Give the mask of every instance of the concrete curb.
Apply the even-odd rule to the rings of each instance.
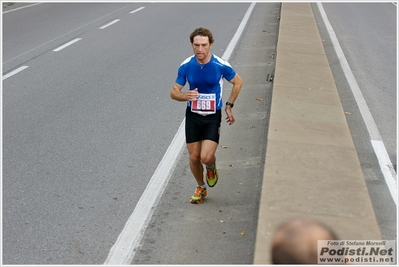
[[[360,164],[332,74],[317,27],[310,3],[282,3],[281,15],[270,120],[267,141],[266,159],[260,204],[254,259],[254,264],[271,264],[270,245],[272,236],[278,225],[291,219],[300,217],[317,220],[332,227],[342,240],[380,240],[381,236],[365,182]]]

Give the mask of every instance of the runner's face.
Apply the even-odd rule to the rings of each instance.
[[[210,58],[210,50],[212,46],[213,45],[209,43],[209,38],[207,37],[198,35],[194,37],[193,42],[192,44],[194,53],[198,61],[206,63]]]

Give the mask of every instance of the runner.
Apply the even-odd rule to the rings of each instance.
[[[222,116],[221,110],[223,106],[222,98],[223,88],[223,78],[233,84],[232,91],[225,107],[226,116],[226,122],[231,126],[235,121],[232,111],[235,101],[242,87],[242,80],[229,63],[210,52],[214,40],[210,29],[198,28],[190,34],[190,40],[194,54],[182,62],[178,70],[178,74],[170,94],[171,98],[178,101],[187,101],[185,133],[187,148],[190,159],[190,169],[198,184],[194,194],[190,199],[190,203],[197,204],[202,203],[207,194],[206,187],[204,180],[204,172],[203,163],[206,167],[206,181],[209,187],[215,186],[218,180],[218,173],[216,167],[216,160],[215,153],[219,142],[221,118]],[[187,81],[190,89],[186,92],[181,92]]]

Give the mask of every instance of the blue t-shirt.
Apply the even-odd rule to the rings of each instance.
[[[229,81],[235,77],[236,72],[228,62],[212,54],[211,60],[205,64],[199,64],[196,59],[195,55],[192,56],[183,61],[178,70],[178,75],[175,82],[184,87],[187,81],[189,84],[189,90],[193,90],[197,87],[200,94],[216,94],[216,109],[218,110],[222,108],[223,104],[222,100],[223,86],[223,78]],[[190,100],[186,103],[190,106]]]

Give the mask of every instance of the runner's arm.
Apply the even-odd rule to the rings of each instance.
[[[232,91],[228,100],[228,102],[233,103],[234,103],[239,94],[240,91],[242,86],[243,82],[241,78],[238,74],[236,74],[233,79],[229,81],[229,82],[233,84],[233,86]]]
[[[234,78],[232,80],[228,81],[233,84],[233,86],[232,91],[228,100],[228,102],[235,104],[234,103],[241,89],[243,83],[241,78],[237,73]],[[225,110],[227,116],[226,118],[226,122],[230,124],[228,125],[232,125],[235,121],[234,115],[233,115],[231,106],[226,105]]]
[[[170,97],[175,100],[180,101],[190,101],[196,99],[198,95],[198,91],[197,89],[193,90],[189,90],[188,92],[182,92],[182,90],[184,86],[182,86],[179,84],[175,82],[172,89],[170,93]]]

